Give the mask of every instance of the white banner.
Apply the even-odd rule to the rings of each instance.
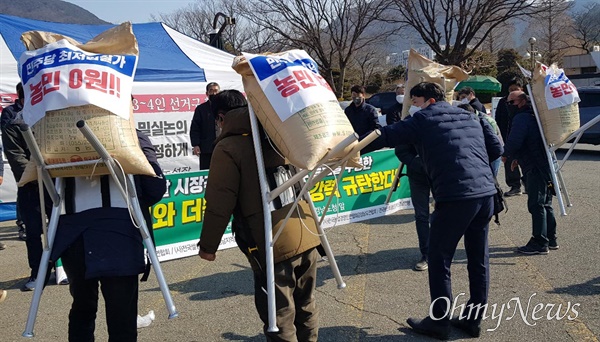
[[[549,110],[570,105],[574,103],[580,102],[580,100],[577,89],[564,73],[564,70],[552,65],[546,69],[546,76],[544,80],[545,88],[545,94],[547,105]]]
[[[336,96],[324,78],[318,74],[318,67],[312,58],[303,50],[292,50],[278,55],[257,55],[243,52],[243,56],[247,59],[256,78],[267,98],[282,121],[313,104],[332,101],[337,101]]]
[[[134,55],[109,55],[89,53],[78,48],[71,44],[66,40],[61,40],[33,51],[27,51],[21,54],[19,72],[24,85],[25,98],[23,120],[31,126],[44,117],[46,111],[61,109],[74,106],[92,104],[107,110],[125,119],[129,118],[129,111],[131,99],[131,93],[138,57]]]

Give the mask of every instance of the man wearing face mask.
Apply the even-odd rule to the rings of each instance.
[[[365,89],[363,86],[355,85],[351,88],[352,102],[354,102],[345,109],[345,113],[349,120],[354,130],[359,136],[359,140],[363,138],[374,130],[381,127],[378,121],[378,113],[375,107],[365,102]],[[367,153],[373,151],[366,147],[365,149],[361,150],[361,154]]]
[[[517,158],[523,172],[528,198],[527,205],[532,217],[532,237],[526,245],[518,248],[517,252],[528,255],[537,254],[549,254],[549,249],[554,250],[559,248],[556,235],[556,222],[553,211],[552,204],[553,190],[551,180],[551,173],[543,142],[528,96],[523,91],[513,91],[508,96],[508,104],[516,107],[510,133],[507,139],[503,156],[503,162],[510,158],[514,159],[510,167],[515,167],[517,163]]]
[[[458,93],[458,99],[464,104],[470,104],[474,109],[479,111],[483,113],[487,113],[485,108],[481,102],[478,99],[475,94],[474,90],[470,87],[465,87],[461,89],[460,89]]]
[[[489,285],[489,262],[488,239],[489,223],[493,213],[493,200],[496,190],[489,162],[499,157],[504,150],[491,125],[485,120],[481,120],[475,115],[445,102],[445,93],[438,84],[423,82],[410,89],[413,105],[422,108],[409,118],[381,129],[381,136],[371,144],[373,149],[384,147],[394,147],[401,144],[414,144],[423,163],[435,202],[429,234],[428,265],[431,302],[428,316],[423,319],[408,318],[407,322],[416,332],[446,340],[450,333],[450,317],[453,297],[451,287],[450,267],[459,240],[464,236],[469,278],[470,297],[461,319],[453,320],[453,324],[473,337],[479,337],[483,310],[472,310],[487,304]]]
[[[206,93],[208,100],[204,103],[197,106],[195,110],[190,129],[190,139],[194,155],[199,157],[200,170],[204,170],[209,169],[211,159],[214,146],[213,145],[217,135],[217,127],[214,116],[211,109],[211,98],[219,93],[220,87],[216,82],[211,82],[206,87]]]
[[[391,112],[386,115],[386,124],[389,125],[401,120],[403,106],[405,86],[402,84],[397,85],[395,90],[396,96],[396,103],[392,109]]]

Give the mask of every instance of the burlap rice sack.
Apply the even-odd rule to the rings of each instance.
[[[106,110],[93,105],[87,105],[46,112],[46,116],[31,127],[46,164],[53,164],[77,161],[98,159],[99,155],[95,152],[76,126],[77,121],[84,120],[110,154],[122,165],[126,173],[156,176],[140,148],[136,133],[132,109],[128,120],[123,119]],[[133,54],[138,55],[138,46],[130,23],[125,23],[104,32],[85,44],[81,44],[68,37],[53,33],[37,31],[30,31],[23,34],[21,38],[28,50],[35,50],[54,42],[65,39],[83,50],[94,53],[118,55]],[[107,168],[101,164],[96,165],[81,166],[57,169],[49,171],[52,177],[70,177],[108,174]],[[37,178],[33,159],[28,165],[19,183],[20,186]]]
[[[299,168],[312,170],[328,151],[334,147],[355,131],[337,101],[331,102],[323,102],[309,106],[283,121],[278,116],[256,79],[245,57],[239,56],[234,59],[232,67],[241,75],[245,93],[257,117],[272,140],[281,153],[294,165]],[[346,156],[355,144],[353,143],[332,159],[338,159]],[[353,166],[360,166],[358,152],[349,163]]]
[[[404,98],[403,104],[402,119],[409,115],[409,110],[412,104],[412,101],[408,93],[412,87],[421,82],[430,82],[439,84],[445,91],[446,102],[452,103],[456,84],[468,78],[468,74],[463,70],[456,66],[446,66],[430,60],[411,49],[409,53],[407,70],[408,74],[408,78],[405,87],[407,94]]]
[[[580,127],[579,107],[577,103],[549,110],[546,100],[545,89],[545,84],[544,80],[546,76],[546,71],[542,68],[542,64],[538,62],[534,71],[532,86],[533,99],[535,102],[542,126],[544,135],[548,144],[553,145],[562,143],[569,135]]]

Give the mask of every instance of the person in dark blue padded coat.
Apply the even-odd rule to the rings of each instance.
[[[371,144],[371,148],[394,147],[401,144],[415,144],[431,184],[435,205],[430,227],[428,265],[431,302],[428,316],[423,319],[408,318],[407,322],[416,332],[447,340],[450,330],[451,309],[453,298],[451,288],[450,267],[458,242],[463,236],[467,255],[470,290],[470,298],[462,315],[463,319],[453,320],[454,324],[472,336],[479,336],[482,310],[476,311],[477,305],[486,305],[489,286],[489,266],[488,235],[489,223],[493,213],[493,196],[496,192],[492,173],[489,162],[498,158],[504,151],[492,127],[485,120],[481,120],[475,115],[446,103],[443,89],[438,84],[423,82],[413,87],[410,92],[413,105],[422,108],[411,117],[381,129],[381,136]]]

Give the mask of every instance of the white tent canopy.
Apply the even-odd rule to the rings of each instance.
[[[133,94],[136,100],[135,107],[135,117],[137,127],[149,135],[155,145],[161,165],[166,173],[174,173],[198,170],[198,159],[191,153],[192,147],[189,142],[190,123],[195,107],[206,100],[205,87],[210,82],[216,82],[224,89],[232,89],[243,90],[241,78],[231,67],[234,56],[184,35],[161,23],[133,24],[133,31],[138,42],[140,54],[134,81]],[[0,94],[3,106],[16,97],[15,86],[20,80],[18,72],[18,58],[26,50],[20,39],[22,33],[34,30],[53,32],[67,36],[84,43],[115,25],[82,25],[45,22],[5,15],[0,15]],[[0,190],[0,202],[14,202],[16,197],[16,187],[9,168],[5,165],[5,182]],[[0,221],[4,220],[0,208]]]

